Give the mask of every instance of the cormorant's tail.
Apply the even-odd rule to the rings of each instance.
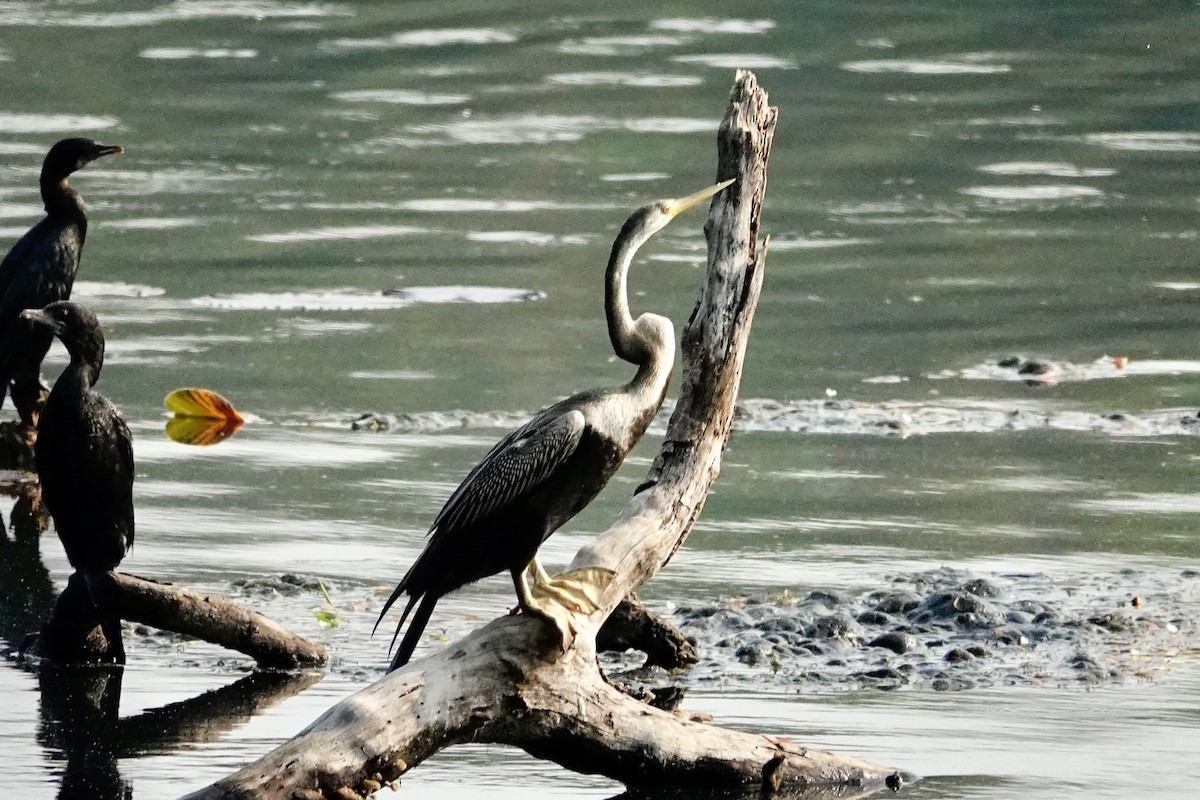
[[[412,655],[436,604],[441,596],[431,593],[426,593],[420,597],[421,601],[403,638],[400,647],[392,661],[388,671],[394,671],[408,662]],[[414,595],[406,608],[404,615],[406,618],[418,598]],[[397,635],[400,630],[397,626]]]

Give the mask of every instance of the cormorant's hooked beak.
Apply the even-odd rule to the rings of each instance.
[[[101,145],[97,144],[96,148],[91,155],[91,159],[94,160],[107,155],[120,155],[124,153],[123,147],[117,146]]]
[[[725,188],[736,182],[736,179],[729,179],[687,197],[665,201],[666,213],[669,219],[713,196]]]
[[[32,322],[50,327],[56,335],[62,332],[63,328],[62,323],[46,313],[41,309],[31,308],[22,311],[20,315],[21,318]]]

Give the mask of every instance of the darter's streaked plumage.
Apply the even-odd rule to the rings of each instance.
[[[89,139],[71,138],[56,142],[44,159],[40,177],[40,185],[46,216],[15,243],[0,264],[0,404],[2,408],[11,381],[14,404],[28,427],[35,426],[42,390],[38,371],[53,338],[50,332],[19,318],[26,308],[41,308],[53,302],[69,298],[78,267],[88,225],[85,208],[78,194],[66,181],[72,173],[99,157],[123,152],[120,147],[99,144]]]
[[[396,630],[397,634],[411,613],[413,618],[389,669],[395,669],[408,662],[436,604],[443,595],[469,583],[505,570],[511,572],[521,609],[546,615],[526,582],[531,571],[536,589],[549,586],[551,581],[535,558],[540,544],[596,497],[644,432],[663,402],[674,360],[675,336],[670,320],[648,312],[633,320],[628,307],[627,274],[636,250],[680,212],[707,199],[733,182],[727,181],[685,198],[653,202],[630,215],[614,243],[605,278],[607,324],[615,354],[639,368],[631,381],[621,387],[580,392],[541,411],[525,425],[502,439],[465,478],[433,521],[427,546],[392,593],[380,614],[380,621],[399,597],[407,592],[409,599]]]

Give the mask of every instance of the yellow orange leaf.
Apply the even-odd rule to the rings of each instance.
[[[191,388],[181,388],[170,393],[164,400],[165,406],[178,417],[206,419],[210,420],[235,421],[239,425],[244,421],[242,417],[227,400],[217,393],[205,389]]]
[[[166,433],[168,437],[177,442],[190,445],[203,446],[213,445],[231,436],[242,424],[241,419],[215,419],[175,416],[166,423]]]

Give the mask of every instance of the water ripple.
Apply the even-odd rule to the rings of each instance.
[[[330,96],[334,99],[352,102],[364,102],[419,106],[457,105],[468,102],[472,96],[465,94],[432,93],[414,90],[353,90],[334,93]]]
[[[136,27],[176,21],[229,18],[255,20],[278,18],[317,18],[352,15],[351,10],[330,5],[274,2],[270,0],[178,0],[150,10],[121,12],[82,12],[77,9],[60,10],[46,7],[46,3],[8,2],[0,6],[0,25],[15,26],[103,28]]]
[[[426,229],[408,226],[380,225],[366,225],[362,226],[329,227],[307,230],[278,233],[249,235],[244,238],[250,241],[272,243],[290,243],[337,240],[358,240],[405,236],[429,233]]]
[[[1084,135],[1083,140],[1088,143],[1100,145],[1113,150],[1160,152],[1200,152],[1200,133],[1190,132],[1126,132],[1124,133],[1103,133]]]
[[[985,165],[978,168],[982,172],[1000,175],[1038,175],[1071,178],[1106,177],[1117,174],[1117,170],[1110,168],[1084,168],[1069,163],[1047,162],[1003,162]]]
[[[692,63],[724,69],[795,69],[796,65],[793,60],[765,54],[696,54],[676,56],[671,60],[680,63]]]
[[[196,226],[201,224],[201,220],[196,218],[145,217],[120,220],[109,220],[98,223],[98,227],[109,229],[130,230],[168,230]]]
[[[750,20],[744,19],[688,18],[666,18],[652,21],[651,29],[696,33],[745,34],[759,34],[775,28],[776,24],[773,20],[765,19]]]
[[[1043,201],[1101,197],[1105,195],[1104,191],[1095,187],[1072,185],[1036,185],[1034,186],[983,186],[963,188],[959,191],[964,194],[990,200],[1013,201]]]
[[[109,116],[76,115],[64,114],[46,114],[19,112],[0,112],[0,132],[21,134],[36,133],[53,133],[111,129],[119,124],[117,119]]]
[[[121,297],[134,298],[157,297],[165,295],[165,289],[160,287],[122,282],[102,282],[83,280],[78,280],[74,283],[73,292],[76,297],[92,298],[101,297]]]
[[[209,59],[249,59],[258,57],[258,51],[251,49],[212,48],[208,49],[181,47],[170,48],[166,47],[148,48],[139,53],[139,57],[155,60],[184,60],[196,58]]]
[[[1193,514],[1200,513],[1200,494],[1168,493],[1136,493],[1123,496],[1084,500],[1074,503],[1075,507],[1087,511],[1099,511],[1126,514]]]
[[[460,286],[429,286],[392,289],[377,294],[349,288],[272,293],[264,292],[208,296],[195,298],[190,302],[197,307],[232,310],[344,311],[401,308],[420,303],[508,303],[539,299],[545,295],[533,290],[497,287]]]
[[[684,75],[665,75],[649,73],[605,72],[576,72],[551,75],[546,78],[548,83],[573,86],[624,86],[644,88],[660,88],[693,86],[703,84],[703,79],[698,76]]]
[[[980,60],[915,60],[905,59],[865,60],[846,62],[841,65],[842,69],[853,72],[879,74],[933,75],[939,76],[958,75],[981,75],[1011,72],[1011,66],[1006,64],[984,63]]]
[[[450,45],[480,45],[517,42],[517,37],[510,32],[489,28],[463,28],[459,29],[445,28],[408,31],[393,34],[389,37],[366,39],[337,39],[330,43],[334,47],[344,49],[376,49],[442,47]]]
[[[688,40],[682,37],[662,35],[633,35],[629,36],[589,37],[579,40],[567,40],[559,44],[558,48],[560,52],[576,55],[606,56],[641,55],[647,50],[662,47],[671,47],[685,44]]]

